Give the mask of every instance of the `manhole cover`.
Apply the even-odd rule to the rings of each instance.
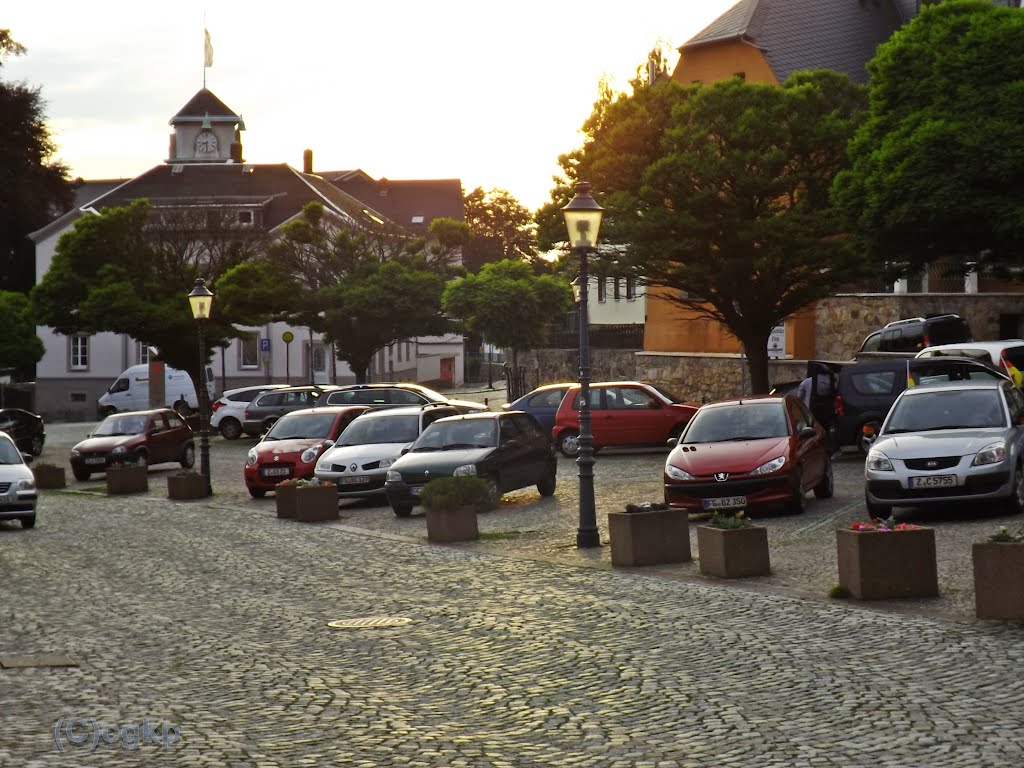
[[[402,617],[368,617],[362,618],[338,620],[329,622],[328,627],[336,629],[351,629],[382,628],[400,626],[408,624],[412,622],[412,618]]]

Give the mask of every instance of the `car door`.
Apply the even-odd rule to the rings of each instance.
[[[523,461],[527,467],[527,475],[524,479],[524,486],[538,483],[549,475],[552,455],[552,449],[550,438],[535,418],[528,414],[513,414],[512,419],[518,427],[527,450]]]
[[[804,487],[816,486],[824,474],[827,460],[823,428],[815,423],[813,416],[802,402],[792,397],[787,397],[786,403],[795,434],[793,463],[802,469]],[[800,431],[807,427],[815,427],[815,435],[811,437],[800,437]]]
[[[511,416],[499,416],[498,432],[497,467],[501,483],[501,491],[504,492],[524,487],[532,482],[531,479],[534,475],[534,469],[530,464],[531,446],[519,426]]]
[[[591,416],[591,429],[594,447],[600,447],[609,444],[607,440],[608,431],[604,421],[606,416],[604,404],[604,387],[591,387],[589,393]],[[581,390],[576,389],[573,394],[572,406],[576,419],[576,425],[579,426],[579,413],[583,401]]]
[[[173,437],[166,420],[166,416],[162,413],[156,413],[151,415],[147,429],[148,436],[149,464],[163,463],[172,460],[172,447],[170,443]]]
[[[605,408],[603,413],[604,427],[608,433],[604,444],[613,445],[639,445],[663,443],[673,425],[666,422],[666,410],[656,397],[641,387],[633,385],[617,385],[605,387]]]

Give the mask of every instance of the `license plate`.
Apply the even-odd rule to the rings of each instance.
[[[104,457],[91,457],[85,459],[83,463],[91,465],[105,464],[106,460]]]
[[[941,475],[939,476],[911,476],[909,479],[909,488],[954,487],[958,485],[957,475]]]
[[[741,508],[747,506],[747,501],[745,496],[735,496],[731,497],[727,497],[709,498],[703,499],[703,508],[707,510],[720,509],[728,509]]]
[[[409,488],[411,495],[415,496],[419,496],[422,490],[422,486],[414,486]]]
[[[353,476],[349,477],[343,477],[338,479],[338,485],[349,485],[364,484],[369,482],[371,478],[367,476]]]
[[[291,471],[289,467],[269,467],[262,470],[262,474],[265,476],[289,476]]]

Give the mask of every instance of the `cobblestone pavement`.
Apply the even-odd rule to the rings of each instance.
[[[0,659],[8,654],[67,653],[80,666],[0,669],[0,766],[318,766],[594,766],[658,768],[693,766],[1020,766],[1024,760],[1024,629],[1012,623],[970,621],[952,597],[893,606],[828,600],[823,593],[834,579],[834,528],[862,516],[858,461],[841,461],[837,499],[814,503],[803,517],[768,517],[774,575],[738,585],[701,578],[692,564],[641,569],[612,569],[606,547],[577,552],[572,545],[576,521],[574,464],[560,462],[560,490],[550,501],[526,491],[508,496],[500,509],[482,516],[482,542],[449,547],[427,545],[422,517],[398,521],[385,506],[355,505],[338,524],[308,525],[275,519],[273,499],[250,500],[241,485],[241,462],[251,441],[223,442],[212,445],[215,498],[197,502],[168,502],[163,477],[173,469],[151,469],[148,496],[106,497],[99,482],[72,483],[69,492],[45,492],[34,531],[0,523]],[[150,743],[130,752],[108,744],[54,746],[54,722],[79,715],[110,724],[151,722],[177,725],[182,740],[164,751]],[[661,453],[606,454],[598,460],[599,522],[627,501],[658,498]],[[955,589],[960,542],[1008,519],[951,513],[939,520],[940,590]],[[65,462],[67,448],[87,427],[57,425],[42,459]],[[410,618],[403,627],[331,630],[331,620],[381,616]]]

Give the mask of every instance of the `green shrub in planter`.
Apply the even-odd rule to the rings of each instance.
[[[491,482],[477,476],[440,477],[430,481],[423,487],[420,500],[424,507],[440,511],[471,507],[478,512],[489,510],[497,506],[497,493]]]

